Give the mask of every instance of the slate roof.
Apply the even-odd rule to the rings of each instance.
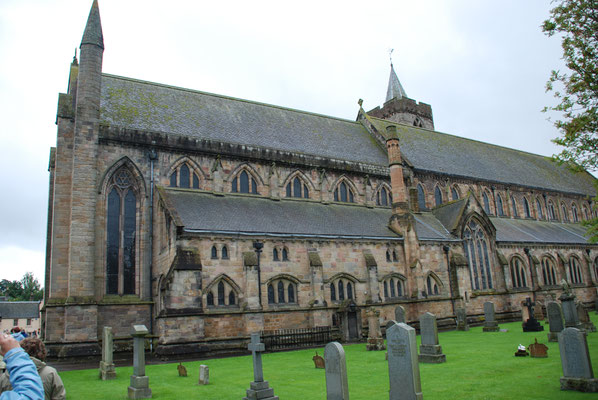
[[[40,301],[2,301],[0,304],[0,317],[3,319],[14,319],[18,318],[20,319],[39,318],[39,307]]]
[[[432,213],[428,212],[424,212],[422,213],[417,213],[414,215],[416,222],[416,230],[419,240],[425,241],[429,240],[446,241],[450,241],[461,240],[458,238],[454,237]]]
[[[518,242],[535,243],[590,244],[585,236],[585,230],[580,224],[540,221],[525,219],[516,219],[493,217],[489,217],[496,229],[496,238],[497,242]]]

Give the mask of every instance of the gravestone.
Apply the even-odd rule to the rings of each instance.
[[[562,309],[560,304],[554,301],[547,302],[547,312],[549,323],[548,342],[558,342],[558,335],[564,328]]]
[[[406,323],[406,319],[405,314],[406,314],[405,310],[403,306],[398,305],[395,309],[395,322],[398,323]]]
[[[534,309],[535,303],[530,300],[529,296],[523,304],[527,309],[528,318],[523,324],[523,332],[534,332],[543,331],[544,327],[535,319],[534,315]]]
[[[264,381],[262,364],[261,353],[265,351],[265,345],[260,342],[260,333],[251,333],[251,341],[248,346],[248,348],[252,353],[254,377],[254,381],[250,383],[250,389],[245,390],[247,395],[243,400],[255,400],[259,399],[268,400],[278,400],[279,396],[274,396],[274,392],[272,388],[269,388],[269,382]]]
[[[495,319],[495,313],[494,304],[491,302],[484,302],[484,309],[485,319],[483,328],[483,332],[498,332],[499,328],[498,324]]]
[[[116,379],[115,365],[113,362],[113,339],[112,328],[106,326],[103,328],[102,343],[102,360],[100,361],[99,374],[100,379],[105,380]]]
[[[544,315],[542,303],[538,301],[536,301],[536,305],[534,307],[534,318],[539,321],[544,321],[545,319],[545,315]]]
[[[324,358],[318,355],[316,351],[316,353],[315,355],[312,359],[314,362],[315,368],[318,369],[325,369],[325,362]]]
[[[133,369],[133,374],[130,378],[130,385],[128,388],[128,399],[137,399],[152,398],[152,392],[149,386],[149,377],[145,376],[145,338],[148,333],[148,329],[143,325],[133,325],[131,334],[134,342]]]
[[[579,320],[580,323],[582,328],[587,332],[596,332],[596,327],[592,322],[590,319],[589,314],[583,303],[579,302],[577,302],[576,307]]]
[[[199,372],[199,377],[198,384],[201,385],[208,385],[209,383],[209,367],[206,365],[200,365]]]
[[[467,319],[467,312],[465,308],[458,308],[456,311],[456,321],[457,325],[456,329],[459,331],[468,331],[469,327]]]
[[[561,390],[573,390],[585,392],[598,392],[598,380],[594,376],[588,349],[585,333],[577,328],[568,327],[564,329],[559,335],[558,339],[562,365],[563,375],[560,380]]]
[[[180,363],[177,367],[178,373],[180,377],[187,377],[187,371],[186,367],[181,364],[183,363]]]
[[[575,303],[575,295],[573,295],[569,289],[564,292],[559,298],[560,301],[565,322],[565,328],[572,327],[580,329],[584,329],[580,324]]]
[[[387,331],[388,360],[390,385],[389,400],[422,400],[423,396],[422,392],[418,359],[417,360],[416,333],[415,329],[404,323],[396,323]]]
[[[326,345],[324,353],[327,400],[348,400],[349,396],[346,363],[344,350],[341,344],[337,342],[331,342]]]
[[[372,308],[366,314],[368,318],[368,336],[366,348],[369,351],[375,350],[376,351],[385,350],[384,339],[381,334],[380,327],[379,318],[380,312]]]
[[[547,358],[548,356],[547,354],[548,348],[546,345],[537,342],[537,338],[535,338],[535,342],[534,343],[529,345],[530,356],[533,358]]]
[[[441,363],[446,362],[446,356],[442,352],[442,348],[439,344],[438,338],[438,334],[436,317],[432,313],[427,312],[420,317],[421,344],[420,349],[419,361],[425,363]]]

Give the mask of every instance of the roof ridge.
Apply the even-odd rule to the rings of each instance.
[[[362,125],[357,121],[318,113],[287,107],[256,101],[229,96],[193,89],[143,80],[105,73],[102,73],[103,76],[144,84],[185,91],[187,92],[200,94],[236,101],[272,108],[295,112],[315,116],[346,122],[356,125]]]

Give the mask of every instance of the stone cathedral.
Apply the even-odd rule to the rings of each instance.
[[[102,326],[112,326],[116,339],[128,337],[132,324],[144,324],[151,330],[157,354],[228,351],[243,349],[251,332],[292,328],[333,327],[344,340],[360,339],[366,327],[365,309],[376,308],[382,321],[394,319],[394,307],[403,304],[411,321],[428,311],[449,324],[457,307],[465,307],[470,316],[482,315],[483,302],[494,301],[499,318],[513,318],[527,296],[541,303],[562,293],[561,280],[567,281],[581,302],[594,301],[598,284],[598,246],[587,242],[580,222],[596,214],[594,179],[589,173],[575,173],[542,156],[471,140],[435,131],[431,106],[408,98],[391,64],[386,103],[367,112],[359,100],[354,121],[103,73],[102,68],[104,45],[98,3],[94,0],[83,35],[79,55],[70,66],[67,91],[58,95],[56,147],[50,150],[48,236],[42,334],[52,354],[62,356],[97,354]]]

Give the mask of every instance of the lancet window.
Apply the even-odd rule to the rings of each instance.
[[[472,289],[477,290],[483,290],[493,288],[491,269],[492,261],[490,256],[491,252],[490,245],[486,234],[476,220],[472,218],[467,224],[464,230],[463,237],[464,240],[465,254],[468,260]]]

